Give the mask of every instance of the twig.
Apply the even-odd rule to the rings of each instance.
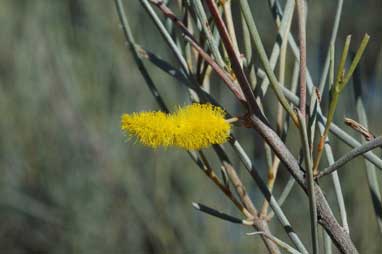
[[[336,125],[333,122],[330,126],[330,131],[341,140],[346,144],[352,147],[357,147],[361,145],[358,141],[351,136]],[[371,162],[380,169],[382,170],[382,160],[377,156],[373,153],[367,153],[363,155]],[[292,35],[293,34],[289,34],[288,41],[293,53],[295,56],[296,60],[299,60],[299,50],[297,45]],[[286,97],[291,101],[292,101],[294,105],[299,105],[299,100],[297,96],[285,88],[283,88],[283,92]],[[271,5],[273,14],[283,16],[282,10],[279,8],[279,4],[278,0],[268,0],[276,5]],[[311,92],[315,86],[314,86],[312,78],[308,70],[307,71],[307,87],[309,92]],[[320,106],[317,108],[318,120],[319,124],[323,123],[324,125],[326,122],[326,117],[322,113]]]
[[[165,72],[165,73],[179,81],[179,84],[185,85],[189,89],[193,90],[193,92],[197,93],[200,98],[204,101],[207,101],[216,106],[222,107],[214,98],[203,89],[199,86],[192,85],[195,84],[189,80],[185,73],[171,65],[171,64],[162,59],[156,55],[144,49],[139,45],[136,44],[136,47],[139,53],[139,57],[144,60],[148,60],[158,68]],[[229,117],[228,111],[226,112],[228,117]],[[155,96],[159,93],[155,93],[154,96]],[[161,110],[165,111],[162,107]]]
[[[308,127],[307,125],[308,130],[309,144],[310,150],[313,151],[313,145],[315,137],[317,121],[317,115],[318,105],[320,102],[319,95],[320,97],[318,89],[314,89],[316,90],[311,94],[309,109],[308,122]]]
[[[367,129],[368,123],[367,116],[366,112],[362,98],[362,88],[361,69],[360,65],[355,71],[353,78],[353,84],[354,92],[356,103],[356,109],[359,120],[361,124],[356,123],[352,121],[352,126],[358,126],[356,127],[368,142],[376,137]],[[375,166],[364,159],[366,167],[366,172],[370,193],[379,230],[380,233],[382,233],[382,208],[381,195],[379,183],[377,177]],[[366,140],[361,140],[363,144]],[[363,124],[364,126],[360,125]]]
[[[250,236],[255,235],[261,235],[266,237],[272,240],[273,241],[283,249],[287,251],[288,253],[295,254],[300,254],[302,253],[298,251],[286,243],[275,237],[271,235],[266,233],[267,232],[261,232],[260,231],[256,232],[248,233],[246,234]]]
[[[197,152],[202,156],[199,157],[195,151],[189,151],[188,153],[191,157],[196,163],[199,167],[206,175],[206,176],[210,178],[215,185],[226,195],[243,214],[248,218],[252,218],[252,214],[244,207],[241,204],[236,198],[230,190],[226,187],[224,183],[222,183],[218,177],[214,172],[207,161],[205,157],[201,151]]]
[[[330,131],[341,140],[346,144],[354,148],[362,145],[355,139],[336,125],[333,122],[330,126]],[[382,160],[375,155],[374,153],[370,152],[362,155],[380,169],[382,169]],[[291,48],[297,60],[299,59],[299,50],[294,40],[293,36],[290,33],[288,39]],[[283,88],[283,92],[286,97],[291,101],[292,101],[294,105],[299,105],[299,101],[298,97],[285,88]],[[279,7],[278,0],[268,0],[276,5],[271,5],[272,10],[277,10],[272,12],[275,15],[283,15],[282,11]],[[322,113],[320,105],[317,110],[319,126],[321,124],[325,124],[327,119]],[[314,88],[314,85],[311,77],[309,71],[307,71],[307,86],[310,91]]]
[[[350,146],[354,148],[360,147],[362,143],[360,143],[346,132],[336,125],[332,123],[330,127],[330,129],[334,135],[335,135],[345,143]],[[382,170],[382,161],[378,156],[371,152],[367,153],[361,155],[365,157],[365,158],[376,166],[381,170]],[[325,116],[319,115],[320,121],[325,122],[326,120]]]
[[[220,161],[221,161],[222,167],[224,167],[235,189],[235,190],[241,201],[245,206],[251,213],[253,217],[258,217],[257,211],[247,192],[245,187],[241,181],[230,161],[227,155],[223,149],[220,145],[214,145],[213,147]]]
[[[316,198],[314,190],[313,167],[312,155],[309,143],[309,140],[307,132],[306,121],[302,113],[300,112],[296,112],[299,118],[300,126],[300,133],[302,144],[302,148],[304,156],[306,174],[307,176],[307,190],[309,198],[309,203],[311,222],[311,231],[312,237],[313,253],[315,254],[319,253],[318,246],[318,226],[317,209]]]
[[[363,54],[368,44],[370,37],[368,34],[365,34],[361,42],[360,46],[357,51],[353,59],[352,60],[351,66],[349,68],[343,81],[342,88],[348,83],[352,76],[355,70],[358,65]]]
[[[219,13],[218,9],[214,0],[206,0],[207,5],[216,23],[216,26],[219,31],[222,40],[231,62],[233,70],[237,78],[248,104],[251,113],[259,113],[260,111],[257,104],[250,84],[241,65],[239,57],[236,52],[226,27]]]
[[[298,236],[294,231],[290,223],[282,210],[276,200],[268,189],[266,185],[260,176],[253,164],[244,150],[238,142],[231,138],[230,142],[234,149],[237,154],[239,155],[240,159],[253,178],[263,194],[269,203],[275,214],[278,219],[286,231],[289,237],[299,251],[303,253],[308,253],[305,247]]]
[[[195,12],[202,26],[203,31],[207,39],[208,45],[211,50],[212,55],[214,56],[215,60],[220,67],[224,68],[225,64],[221,55],[218,48],[218,44],[217,43],[213,37],[212,32],[207,19],[207,16],[204,10],[201,0],[192,0],[191,2],[194,7]]]
[[[335,124],[336,123],[332,123],[330,126],[330,131],[341,140],[346,144],[354,148],[361,146],[361,144],[354,138]],[[371,152],[367,153],[361,155],[364,156],[364,157],[376,166],[381,170],[382,170],[382,161],[378,156]],[[295,105],[299,105],[299,98],[289,90],[288,89],[283,87],[283,91],[286,97],[289,100]],[[320,108],[317,109],[318,119],[318,123],[320,127],[320,123],[321,124],[325,125],[327,120],[327,119],[322,113]]]
[[[177,80],[186,85],[189,85],[189,81],[186,76],[185,73],[171,65],[169,62],[167,62],[158,56],[144,48],[141,45],[135,44],[135,48],[137,49],[139,56],[142,60],[147,60],[166,73]]]
[[[261,61],[269,80],[270,80],[272,88],[274,91],[278,99],[288,113],[291,117],[294,123],[298,126],[298,120],[296,115],[292,108],[287,101],[279,86],[277,79],[270,65],[263,45],[255,23],[250,10],[247,0],[240,0],[240,4],[241,10],[247,23],[253,41],[255,45]]]
[[[188,65],[181,52],[177,46],[164,26],[154,11],[149,4],[147,0],[140,0],[141,3],[148,13],[154,22],[154,23],[169,46],[171,50],[175,55],[176,58],[179,62],[183,71],[188,75],[190,74],[188,67]]]
[[[191,86],[197,86],[196,81],[194,77],[191,73],[190,67],[188,64],[176,42],[174,41],[164,25],[148,2],[148,0],[140,0],[141,3],[144,8],[147,12],[162,36],[175,56],[176,60],[179,62],[181,69],[185,74],[188,78],[187,80]],[[195,98],[195,94],[192,91],[192,89],[188,89],[191,98],[195,99],[193,100],[197,100],[200,98]]]
[[[324,254],[332,254],[332,246],[331,241],[332,243],[330,236],[324,231],[323,230],[324,238]]]
[[[116,8],[120,21],[124,34],[125,38],[130,49],[133,54],[133,57],[136,64],[150,91],[156,100],[161,109],[165,112],[169,112],[168,108],[163,100],[159,95],[159,93],[155,85],[143,63],[141,59],[140,60],[139,48],[136,47],[134,38],[131,32],[129,24],[124,10],[123,5],[121,0],[115,0],[115,4]]]
[[[264,219],[260,217],[254,205],[247,192],[245,187],[239,177],[235,169],[229,159],[228,156],[220,145],[214,145],[213,147],[215,151],[218,156],[221,163],[234,187],[237,194],[240,200],[247,210],[251,213],[252,217],[252,223],[257,230],[262,230],[270,234],[269,226],[265,223],[264,224]],[[269,239],[264,239],[264,242],[270,253],[280,253],[280,252],[273,242],[270,242]]]
[[[276,20],[276,24],[279,30],[277,37],[272,49],[271,54],[269,58],[269,63],[273,71],[276,65],[277,60],[281,52],[281,47],[282,41],[288,40],[290,33],[286,33],[286,30],[289,29],[288,26],[291,21],[293,17],[294,10],[295,4],[295,0],[287,0],[285,5],[284,10],[285,15],[281,17],[276,14],[275,18]],[[260,89],[263,97],[265,95],[268,89],[270,82],[266,75],[261,84]],[[271,6],[272,11],[276,9],[272,5],[272,0],[267,1]],[[282,83],[280,79],[278,83]],[[280,21],[281,18],[281,23]]]
[[[368,142],[367,142],[360,146],[352,150],[343,156],[333,164],[322,171],[317,177],[318,178],[329,174],[338,169],[356,157],[368,152],[369,151],[378,147],[382,146],[382,136],[380,136],[376,138]]]
[[[245,56],[244,66],[246,69],[247,75],[251,84],[251,88],[255,91],[257,83],[257,79],[254,66],[254,58],[252,48],[251,40],[249,32],[248,27],[242,14],[241,15],[241,22],[243,33],[244,54]]]
[[[234,25],[232,15],[232,0],[225,0],[223,3],[224,14],[227,30],[231,40],[233,48],[235,51],[238,58],[240,62],[242,62],[240,58],[240,53]]]
[[[149,0],[154,4],[161,10],[164,15],[172,20],[181,30],[184,35],[185,40],[188,41],[201,56],[213,69],[226,84],[235,95],[242,103],[246,104],[247,99],[243,93],[240,87],[235,84],[232,80],[226,73],[207,53],[199,46],[191,33],[187,28],[175,15],[168,7],[164,5],[162,1],[154,0]],[[147,0],[140,0],[145,2]]]
[[[279,70],[279,77],[280,85],[283,86],[285,81],[285,67],[287,48],[287,35],[289,34],[290,28],[292,21],[292,15],[288,16],[284,16],[281,26],[283,29],[284,19],[289,18],[289,19],[283,33],[280,51]],[[290,121],[289,115],[284,116],[283,111],[282,105],[278,102],[277,109],[277,131],[284,141],[286,138],[289,125]],[[268,181],[267,185],[271,193],[276,180],[280,161],[276,155],[271,165],[268,169]],[[298,72],[297,68],[293,71],[291,92],[295,92],[297,88],[297,80]],[[262,207],[261,214],[265,217],[268,211],[269,203],[265,200]],[[288,7],[289,2],[294,3],[294,1],[289,1],[285,7],[288,11]],[[288,12],[293,13],[293,9],[292,7],[292,11]],[[264,78],[263,82],[266,80]],[[295,6],[292,4],[293,7]]]
[[[286,199],[293,188],[295,181],[295,179],[291,176],[290,176],[287,183],[285,187],[281,193],[279,198],[278,201],[281,207],[283,205]]]
[[[342,226],[345,232],[350,233],[347,216],[347,213],[343,194],[340,180],[337,170],[331,174],[332,180],[339,210],[341,222],[342,222]],[[331,62],[330,70],[330,74],[329,78],[330,90],[334,85],[334,70],[335,66],[334,55],[334,45],[330,45],[330,64]],[[331,165],[335,162],[333,152],[331,147],[329,138],[327,136],[325,143],[324,148],[326,155],[327,160],[329,165]],[[321,135],[325,130],[325,125],[321,122],[318,123]]]
[[[336,220],[320,187],[316,183],[314,186],[314,190],[317,200],[317,206],[318,222],[322,225],[333,240],[339,250],[344,253],[358,253],[352,241],[347,233],[343,231],[343,230]],[[284,164],[288,170],[294,177],[300,186],[306,191],[307,191],[306,181],[305,180],[303,174],[297,161],[284,143],[275,132],[262,122],[259,118],[254,115],[250,118],[256,131],[266,140],[276,154]]]
[[[313,170],[315,175],[317,175],[320,161],[323,153],[324,143],[328,135],[329,129],[332,122],[334,118],[334,114],[339,100],[339,97],[342,91],[341,86],[342,88],[343,77],[345,74],[345,65],[350,45],[351,39],[351,35],[348,35],[346,39],[345,45],[342,53],[340,62],[337,73],[337,77],[334,85],[331,89],[330,94],[330,99],[329,110],[326,123],[324,132],[320,138],[317,150],[317,154],[314,161],[314,165]]]
[[[184,36],[185,40],[189,42],[197,51],[200,55],[212,68],[224,82],[233,93],[238,99],[241,102],[245,105],[247,104],[247,100],[242,90],[226,73],[203,49],[191,38],[188,36]]]
[[[331,37],[329,45],[329,49],[327,53],[323,70],[320,80],[319,89],[320,94],[323,94],[329,69],[330,61],[330,47],[335,44],[338,31],[339,25],[341,18],[343,4],[343,0],[338,0],[337,5],[335,19],[333,26]]]
[[[285,5],[285,14],[281,21],[277,19],[278,32],[276,40],[272,49],[272,52],[269,61],[272,70],[275,68],[278,57],[280,56],[279,73],[279,82],[280,86],[284,86],[285,59],[287,46],[287,42],[286,38],[288,37],[290,26],[292,21],[295,3],[295,0],[288,0]],[[264,142],[265,151],[267,160],[268,174],[268,186],[271,192],[277,176],[278,167],[280,163],[279,159],[275,155],[273,162],[271,157],[272,153],[268,145]],[[286,127],[285,130],[285,134],[281,131],[286,124],[283,124],[284,122],[282,118],[283,112],[283,106],[278,102],[277,118],[278,126],[277,124],[278,131],[281,136],[285,138],[286,134]],[[257,92],[259,98],[258,100],[264,96],[268,90],[269,84],[269,80],[266,75],[263,75],[261,84]],[[269,205],[266,199],[263,204],[262,213],[265,217]],[[287,121],[289,125],[289,119],[287,116]],[[246,26],[247,30],[249,28]]]
[[[254,223],[250,220],[246,220],[240,219],[236,217],[232,216],[222,212],[218,211],[217,210],[207,206],[200,203],[193,202],[192,205],[193,207],[199,211],[203,212],[207,214],[218,218],[232,223],[245,225],[252,226],[253,224]]]
[[[277,202],[279,203],[280,207],[282,207],[282,206],[291,192],[296,181],[295,180],[293,176],[290,176],[287,183],[281,193],[279,198]],[[267,218],[267,220],[269,220],[273,218],[274,214],[274,212],[272,211],[266,216]]]
[[[298,19],[299,37],[300,59],[300,112],[303,118],[305,118],[306,112],[305,114],[306,102],[306,35],[305,12],[305,5],[304,0],[296,0]],[[314,248],[313,254],[314,253],[318,253],[315,251],[319,251]]]
[[[164,6],[162,1],[155,0],[151,0],[160,10],[176,24],[178,25],[181,30],[184,34],[184,38],[192,45],[206,62],[211,65],[211,66],[222,79],[226,83],[230,89],[236,96],[244,105],[248,105],[253,111],[253,113],[257,114],[265,123],[267,120],[263,113],[257,104],[255,100],[251,99],[253,94],[249,86],[248,90],[246,85],[242,85],[238,86],[230,79],[222,68],[198,45],[196,41],[191,34],[184,25],[167,6]],[[248,82],[242,68],[231,47],[231,57],[233,57],[232,61],[236,61],[236,67],[241,69],[236,71],[240,72],[239,76],[243,77],[244,82]],[[227,39],[226,43],[230,44],[229,43],[229,37],[222,37]],[[223,23],[222,31],[220,32],[224,33],[225,29]],[[218,16],[218,10],[215,10]],[[247,94],[243,92],[247,90]],[[248,100],[252,100],[249,103]]]

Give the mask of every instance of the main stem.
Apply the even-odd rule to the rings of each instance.
[[[323,227],[329,235],[341,253],[350,254],[358,253],[348,233],[347,234],[338,223],[332,212],[330,207],[320,187],[316,184],[314,184],[314,189],[317,205],[317,211],[318,221]],[[260,120],[256,115],[252,115],[250,118],[255,130],[263,137],[270,146],[274,152],[280,159],[283,162],[287,169],[296,180],[301,187],[307,192],[307,183],[304,174],[297,161],[281,139],[280,138],[275,131],[274,131]]]

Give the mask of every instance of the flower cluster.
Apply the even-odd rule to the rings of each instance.
[[[229,123],[224,120],[224,112],[221,108],[208,104],[192,104],[183,108],[179,108],[174,114],[166,114],[162,112],[145,112],[129,114],[123,114],[121,122],[121,129],[131,136],[136,136],[141,143],[152,148],[173,146],[183,148],[189,150],[198,150],[209,146],[213,144],[221,144],[227,141],[231,127]]]

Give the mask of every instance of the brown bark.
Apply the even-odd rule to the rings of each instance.
[[[348,233],[344,231],[335,218],[321,189],[318,184],[315,184],[314,188],[317,200],[317,208],[318,220],[329,235],[340,252],[346,254],[351,254],[358,253]],[[307,186],[304,174],[297,161],[281,139],[270,127],[265,124],[256,116],[252,115],[250,119],[255,129],[265,140],[287,168],[287,169],[296,180],[301,187],[307,192]]]

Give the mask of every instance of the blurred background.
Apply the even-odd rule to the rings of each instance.
[[[184,151],[173,149],[152,150],[128,140],[120,131],[120,115],[127,112],[158,109],[135,65],[132,56],[126,46],[113,1],[92,0],[0,0],[0,116],[0,253],[228,253],[264,253],[263,243],[255,236],[245,236],[253,229],[227,223],[197,212],[190,204],[195,200],[237,216],[241,216],[231,204],[200,171]],[[356,49],[364,33],[370,33],[371,40],[362,63],[363,89],[371,130],[378,135],[381,131],[382,61],[382,0],[348,1],[344,3],[343,16],[336,44],[339,52],[347,34],[353,33],[352,49]],[[352,238],[361,253],[382,253],[381,237],[378,233],[362,160],[358,159],[340,173],[348,212]],[[326,53],[335,12],[336,1],[309,1],[308,40],[308,65],[317,84]],[[127,15],[138,43],[167,60],[175,62],[152,23],[137,1],[125,0]],[[284,207],[292,224],[305,242],[310,243],[307,198],[296,186]],[[188,103],[185,89],[174,80],[148,64],[149,71],[170,108]],[[252,1],[253,12],[268,51],[273,47],[275,29],[267,1]],[[264,177],[266,173],[262,143],[252,131],[234,129]],[[353,91],[349,87],[341,100],[336,121],[354,136],[359,137],[341,123],[344,116],[355,117]],[[261,205],[262,196],[237,159],[232,158],[256,204]],[[226,89],[216,87],[214,93],[219,98],[224,98],[224,105],[233,111],[242,112]],[[330,181],[323,181],[322,185],[335,212],[338,212]],[[284,185],[288,176],[282,167],[275,191],[276,197]],[[275,219],[271,224],[271,229],[280,239],[288,239]],[[336,158],[350,149],[333,139]],[[289,139],[290,146],[294,152],[298,152],[298,145]],[[212,160],[217,159],[207,151]]]

